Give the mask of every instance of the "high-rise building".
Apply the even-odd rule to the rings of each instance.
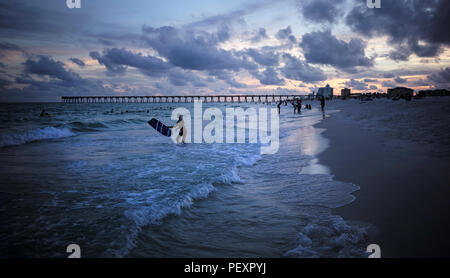
[[[345,99],[345,98],[349,98],[351,95],[351,89],[345,88],[341,90],[341,97]]]
[[[329,99],[333,98],[333,87],[332,89],[328,83],[326,86],[327,87],[319,88],[319,90],[316,96],[319,98],[323,97],[327,99]]]

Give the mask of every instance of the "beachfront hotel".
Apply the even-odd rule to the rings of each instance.
[[[325,87],[319,88],[319,89],[316,96],[319,98],[323,97],[327,99],[332,99],[333,97],[333,89],[328,83]]]

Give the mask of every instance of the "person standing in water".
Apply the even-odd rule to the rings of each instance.
[[[183,119],[182,115],[178,115],[179,118],[175,126],[168,127],[171,128],[175,128],[175,129],[179,128],[179,132],[176,139],[177,144],[179,144],[179,142],[182,137],[182,141],[185,145],[186,143],[186,139],[187,131],[185,127],[185,123]]]
[[[44,108],[41,112],[40,117],[42,117],[49,116],[49,115],[45,110]]]
[[[282,102],[281,99],[277,106],[278,110],[278,114],[280,114],[281,107],[282,103]]]
[[[301,99],[297,99],[297,105],[298,113],[301,113],[302,101]]]
[[[321,102],[321,107],[322,111],[324,111],[325,103],[325,99],[322,95]]]

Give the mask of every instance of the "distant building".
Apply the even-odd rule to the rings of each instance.
[[[326,87],[320,88],[316,95],[319,98],[323,97],[327,99],[329,99],[333,98],[333,88],[331,88],[327,83]]]
[[[402,98],[407,98],[411,97],[412,98],[414,94],[414,90],[409,88],[401,87],[396,87],[398,88],[388,89],[388,97],[393,98],[397,98],[395,97]]]
[[[351,89],[345,88],[346,89],[342,89],[341,92],[341,98],[346,99],[346,98],[350,98],[351,96]]]
[[[418,95],[419,97],[434,96],[450,96],[450,91],[449,91],[445,89],[439,89],[435,90],[427,90],[419,91]]]

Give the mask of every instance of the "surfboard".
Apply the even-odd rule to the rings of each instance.
[[[171,136],[171,129],[166,126],[158,120],[154,118],[153,118],[147,123],[151,126],[157,131],[163,135],[169,137]]]

